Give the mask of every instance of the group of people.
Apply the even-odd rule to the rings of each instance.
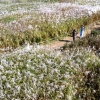
[[[72,33],[73,41],[75,41],[75,37],[76,38],[78,33],[76,29],[74,29]],[[80,38],[82,38],[84,33],[84,26],[82,25],[80,29]]]

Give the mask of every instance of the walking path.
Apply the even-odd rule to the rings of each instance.
[[[55,50],[59,49],[65,45],[66,43],[70,43],[74,40],[73,39],[72,37],[66,37],[62,40],[56,41],[50,44],[50,48],[51,50]],[[96,28],[100,28],[100,22],[99,20],[99,24],[94,23],[90,25],[85,26],[84,36],[83,37],[87,36],[86,35],[91,33],[91,29],[92,30]],[[79,33],[77,36],[79,37]],[[77,39],[79,39],[78,37]]]

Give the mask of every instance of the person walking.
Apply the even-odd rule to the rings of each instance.
[[[77,35],[77,31],[74,29],[72,33],[73,40],[74,42]]]
[[[82,38],[84,33],[84,26],[82,25],[80,29],[80,38]]]

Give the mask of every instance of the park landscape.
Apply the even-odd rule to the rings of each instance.
[[[0,0],[0,100],[99,100],[100,98],[100,1],[98,0],[41,0],[35,1],[37,0],[13,0],[9,2],[8,0]],[[77,29],[79,34],[80,25],[85,25],[85,33],[86,35],[82,38],[75,41],[67,42],[68,39],[72,38],[71,35],[73,29]],[[57,48],[59,43],[64,42],[59,40],[64,40],[65,42],[59,49]],[[56,48],[52,47],[56,44]],[[68,38],[66,40],[63,39],[66,37]]]

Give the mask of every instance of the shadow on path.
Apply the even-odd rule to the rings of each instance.
[[[64,39],[62,40],[58,40],[61,42],[72,42],[73,40]],[[76,39],[79,38],[80,40],[80,36],[77,36]]]
[[[61,42],[71,42],[73,41],[67,40],[58,40]]]

